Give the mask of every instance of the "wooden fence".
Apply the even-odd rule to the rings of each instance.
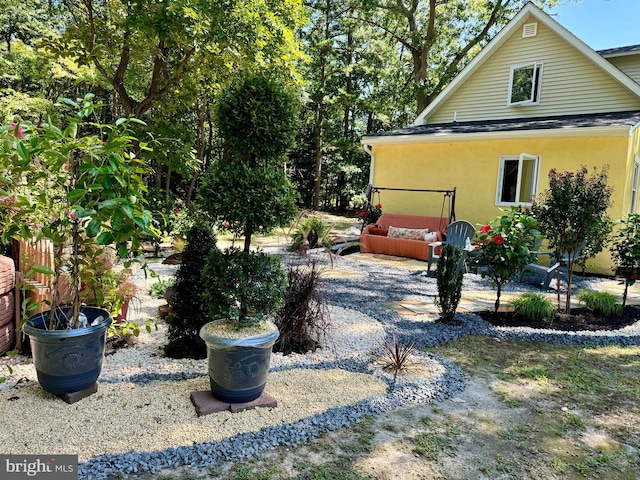
[[[54,254],[53,245],[49,240],[31,241],[20,240],[18,250],[18,270],[25,276],[28,271],[34,266],[44,266],[53,270],[54,266]],[[50,302],[53,285],[53,276],[42,273],[35,272],[32,278],[23,280],[34,288],[26,290],[26,297],[32,302],[38,302],[38,307],[29,313],[33,314],[38,313],[49,308],[45,301]],[[59,280],[58,289],[61,301],[71,300],[71,285],[67,278],[63,275]]]

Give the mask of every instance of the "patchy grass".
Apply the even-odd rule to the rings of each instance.
[[[431,349],[432,353],[444,356],[460,364],[469,376],[484,381],[505,406],[518,409],[518,415],[506,417],[498,433],[502,445],[483,473],[493,478],[552,478],[572,479],[582,478],[613,479],[640,478],[640,351],[640,347],[607,347],[579,348],[526,342],[504,341],[483,337],[470,337]],[[516,423],[517,419],[526,419],[526,423]]]
[[[432,461],[437,460],[440,455],[452,455],[455,451],[456,439],[460,434],[460,426],[450,418],[445,418],[443,422],[435,423],[431,417],[425,416],[420,419],[421,427],[415,437],[409,439],[409,443],[413,445],[412,451],[422,457]]]

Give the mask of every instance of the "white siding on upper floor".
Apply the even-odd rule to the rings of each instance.
[[[496,119],[523,118],[635,110],[640,110],[640,99],[545,25],[539,22],[536,37],[523,38],[521,28],[516,28],[510,37],[436,110],[424,122],[431,124],[452,122],[455,113],[458,122]],[[543,72],[541,81],[540,102],[536,105],[508,106],[510,67],[538,61],[543,64]],[[531,19],[525,19],[523,23],[527,23]]]
[[[640,84],[640,53],[637,54],[606,58],[606,60],[619,69],[628,76],[636,82]]]

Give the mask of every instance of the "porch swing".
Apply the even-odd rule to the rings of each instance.
[[[439,231],[443,231],[447,229],[445,224],[443,229],[444,218],[448,219],[447,225],[455,220],[455,210],[456,186],[451,190],[423,189],[409,189],[397,188],[375,187],[369,184],[366,191],[366,199],[365,211],[368,211],[372,208],[374,196],[377,195],[377,204],[381,204],[380,193],[382,191],[397,191],[408,192],[431,193],[439,193],[443,194],[442,204],[440,218]],[[446,205],[448,213],[447,218],[444,215]]]
[[[450,223],[455,222],[455,208],[456,188],[447,190],[435,189],[419,189],[379,187],[369,186],[366,192],[367,201],[364,225],[359,240],[360,252],[413,258],[428,261],[432,256],[430,245],[441,245],[447,235]],[[378,204],[382,204],[381,195],[385,191],[404,192],[434,194],[442,194],[442,202],[440,216],[434,215],[414,215],[384,212],[377,218],[366,218],[367,213],[376,212],[372,207],[373,200],[377,199]],[[434,202],[429,202],[432,207]]]

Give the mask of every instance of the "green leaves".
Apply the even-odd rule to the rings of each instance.
[[[83,189],[77,189],[70,191],[67,195],[67,197],[70,202],[74,202],[82,198],[87,192],[87,190]]]
[[[218,102],[217,115],[219,131],[237,157],[254,164],[260,161],[273,165],[283,156],[292,145],[297,131],[297,116],[298,106],[295,95],[276,80],[262,75],[248,75],[222,92]]]
[[[42,265],[36,265],[30,268],[33,272],[47,275],[51,275],[55,273],[54,272],[50,267]]]
[[[76,101],[63,98],[62,103],[79,108],[77,113],[63,131],[49,122],[40,128],[24,123],[25,137],[22,141],[0,142],[0,169],[7,181],[3,188],[10,199],[9,209],[0,211],[2,238],[10,236],[30,241],[34,239],[47,239],[56,247],[65,246],[64,254],[54,254],[54,267],[34,266],[31,272],[49,275],[59,275],[64,264],[71,265],[72,285],[76,285],[81,267],[86,265],[88,252],[97,245],[110,245],[117,242],[121,257],[129,257],[127,245],[136,250],[141,247],[141,238],[155,237],[150,214],[145,208],[143,174],[148,172],[131,152],[135,140],[129,129],[130,119],[121,119],[115,126],[90,123],[85,120],[99,106],[92,102],[93,95],[88,94]],[[53,298],[52,309],[58,304],[58,298]],[[63,252],[63,248],[55,248],[54,252]],[[15,135],[23,135],[16,130]]]
[[[535,256],[532,252],[535,241],[541,234],[537,229],[537,220],[517,207],[513,207],[502,215],[483,227],[476,233],[477,253],[474,257],[475,264],[486,265],[486,271],[482,272],[483,277],[487,276],[491,278],[493,287],[497,288],[497,298],[495,307],[497,313],[500,297],[502,287],[510,281],[513,277],[521,272],[525,265],[531,263],[535,260]]]
[[[549,241],[550,246],[558,258],[567,253],[568,263],[566,311],[570,313],[571,283],[574,266],[579,256],[581,261],[585,261],[602,250],[611,230],[611,222],[606,211],[611,205],[612,188],[608,184],[608,166],[604,165],[599,172],[596,168],[590,176],[588,169],[584,166],[576,172],[559,172],[555,168],[549,171],[549,188],[538,197],[532,207],[533,214],[539,221],[541,230]]]
[[[96,242],[99,245],[109,245],[115,242],[116,239],[114,235],[110,232],[103,232],[97,237]]]
[[[96,219],[92,219],[89,223],[86,228],[86,234],[89,238],[93,238],[97,236],[100,232],[101,228],[101,222]]]

